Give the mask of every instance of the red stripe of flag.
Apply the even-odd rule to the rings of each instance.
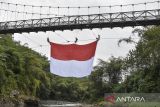
[[[97,45],[97,41],[87,44],[83,45],[71,44],[61,44],[51,43],[51,57],[52,57],[59,60],[74,60],[83,61],[87,60],[91,58],[95,55],[96,45]]]

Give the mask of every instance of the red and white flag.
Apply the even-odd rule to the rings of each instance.
[[[90,75],[91,72],[93,67],[93,62],[96,49],[97,43],[97,41],[94,41],[94,42],[87,44],[83,45],[71,44],[64,44],[50,43],[51,45],[51,54],[50,65],[50,69],[51,73],[61,76],[66,77],[82,77]]]

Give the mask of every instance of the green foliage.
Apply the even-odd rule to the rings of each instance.
[[[160,37],[160,27],[151,27],[144,30],[137,30],[137,31],[139,34],[140,38],[139,42],[138,42],[135,50],[131,50],[128,55],[126,59],[126,68],[129,69],[130,67],[131,71],[131,74],[128,78],[126,82],[127,85],[128,83],[128,91],[143,92],[160,92],[160,83],[159,85],[160,79],[159,80],[160,72],[160,41],[159,43]]]
[[[37,96],[36,93],[38,89],[39,91],[40,85],[41,84],[45,84],[46,88],[49,88],[50,86],[50,77],[45,76],[47,75],[44,69],[47,69],[43,67],[48,67],[48,63],[47,58],[42,57],[41,55],[37,53],[26,47],[22,46],[17,42],[14,42],[11,35],[0,35],[1,36],[0,41],[0,78],[0,94],[3,95],[10,96],[10,95],[13,90],[17,90],[18,91],[22,94],[30,96]]]

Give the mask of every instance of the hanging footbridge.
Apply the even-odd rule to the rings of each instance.
[[[104,28],[123,27],[132,26],[130,27],[138,26],[159,25],[160,25],[160,11],[159,7],[160,1],[156,1],[152,2],[133,4],[124,5],[104,6],[99,6],[77,7],[61,7],[43,6],[39,6],[27,5],[8,3],[4,2],[0,2],[1,7],[0,10],[1,11],[0,18],[1,16],[0,25],[0,34],[13,33],[31,32],[46,31],[64,30],[83,29]],[[64,15],[60,14],[60,9],[68,10],[68,14],[65,13]],[[78,13],[76,14],[69,14],[70,9],[74,9],[71,12],[76,9],[77,9]],[[80,14],[80,9],[86,9],[87,13],[85,14]],[[88,13],[90,12],[92,8],[99,11],[96,13]],[[39,8],[40,12],[34,12],[34,8]],[[140,10],[135,10],[135,7],[140,5]],[[114,11],[114,7],[119,7],[118,11]],[[54,10],[53,9],[58,13],[56,14],[50,12]],[[15,7],[15,8],[11,10],[9,6]],[[26,8],[31,8],[31,12]],[[42,14],[42,10],[47,10],[43,13]],[[21,7],[19,11],[17,8],[17,7]],[[142,6],[145,8],[141,10]],[[132,9],[128,8],[129,5]],[[109,10],[111,11],[107,11],[107,7]],[[7,8],[3,8],[4,7],[9,7]],[[85,13],[85,12],[82,11],[82,13]],[[147,7],[148,5],[149,9]]]

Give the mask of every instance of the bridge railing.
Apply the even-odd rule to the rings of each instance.
[[[105,23],[109,24],[114,27],[115,26],[111,24],[113,23],[117,23],[117,22],[121,23],[128,22],[135,22],[135,23],[139,21],[143,21],[158,20],[160,19],[160,9],[155,9],[157,10],[152,10],[134,11],[126,12],[108,13],[99,14],[87,15],[80,15],[70,16],[58,17],[39,19],[35,19],[23,20],[4,22],[0,22],[0,31],[13,29],[15,30],[28,28],[32,29],[39,28],[53,27],[57,27],[55,30],[59,29],[59,31],[61,26],[61,30],[66,29],[66,25],[68,30],[69,28],[69,26],[80,25],[78,26],[85,25],[86,27],[93,24],[105,24]],[[44,30],[42,29],[41,29],[42,31]]]

